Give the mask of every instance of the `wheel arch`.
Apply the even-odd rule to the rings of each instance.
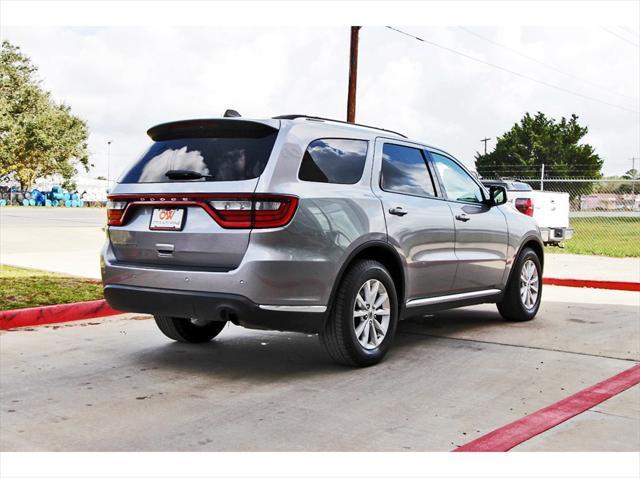
[[[352,251],[342,265],[333,284],[327,310],[327,317],[331,311],[334,303],[337,290],[343,280],[345,273],[356,261],[364,259],[369,259],[377,261],[381,263],[386,267],[394,282],[398,296],[399,312],[399,318],[403,315],[405,303],[406,279],[405,269],[401,258],[397,251],[387,242],[379,241],[368,241]]]
[[[529,236],[524,240],[519,249],[516,257],[518,257],[521,253],[524,248],[528,247],[534,250],[538,256],[542,269],[544,269],[544,246],[541,240],[536,236]]]
[[[534,251],[538,256],[542,270],[541,269],[541,274],[544,269],[544,246],[542,242],[538,236],[534,235],[529,235],[523,239],[519,247],[517,252],[514,256],[513,262],[510,268],[507,280],[505,283],[505,289],[512,279],[512,275],[514,271],[514,267],[523,250],[528,247],[534,250]]]

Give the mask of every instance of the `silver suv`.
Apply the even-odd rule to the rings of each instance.
[[[506,191],[500,186],[485,188],[462,164],[445,152],[391,131],[303,115],[286,115],[264,120],[229,118],[181,121],[157,125],[148,131],[153,144],[122,176],[108,199],[108,238],[101,261],[105,298],[117,310],[154,314],[159,329],[171,339],[191,343],[208,342],[220,333],[228,321],[244,327],[318,333],[328,353],[339,362],[361,366],[378,363],[390,348],[399,319],[410,316],[420,316],[433,311],[487,302],[496,303],[502,316],[511,320],[530,320],[536,315],[541,301],[543,246],[535,220],[505,205]]]

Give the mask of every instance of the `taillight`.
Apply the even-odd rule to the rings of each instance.
[[[290,196],[258,195],[245,197],[216,199],[209,202],[215,213],[217,222],[223,227],[228,228],[268,228],[281,227],[289,223],[297,208],[298,198]]]
[[[533,202],[531,198],[517,198],[515,201],[515,208],[522,213],[528,216],[533,217],[534,208],[533,206]]]
[[[109,226],[122,226],[125,222],[128,215],[138,207],[151,207],[172,208],[199,207],[205,210],[221,227],[231,229],[272,228],[282,227],[290,222],[297,208],[298,198],[294,196],[267,194],[240,194],[222,193],[218,194],[202,193],[189,194],[169,195],[160,194],[139,195],[116,195],[108,197],[107,208],[107,222]]]
[[[125,201],[119,201],[107,200],[107,224],[111,226],[118,226],[122,225],[123,221],[124,212],[126,208],[127,202]]]
[[[222,227],[229,228],[250,228],[252,224],[253,201],[249,199],[221,199],[215,200],[209,202],[217,217],[213,217]]]

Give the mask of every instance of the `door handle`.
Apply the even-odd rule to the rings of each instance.
[[[458,215],[457,216],[456,214],[455,219],[459,221],[466,222],[470,220],[470,218],[467,214],[463,213]]]
[[[389,209],[389,213],[393,215],[402,216],[406,215],[408,211],[404,210],[404,208],[400,206],[397,206]]]
[[[172,257],[174,252],[174,245],[172,244],[159,244],[155,244],[155,245],[158,257]]]

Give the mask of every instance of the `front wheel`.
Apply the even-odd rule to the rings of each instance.
[[[381,263],[371,260],[363,260],[353,265],[347,272],[338,288],[334,306],[320,337],[325,349],[336,362],[354,366],[368,366],[380,362],[388,351],[396,331],[399,310],[396,290],[393,280],[387,270]]]
[[[153,316],[158,327],[165,336],[176,341],[186,343],[202,343],[210,341],[214,338],[222,331],[226,324],[224,321],[209,321],[203,322],[196,319],[191,319],[163,316]]]
[[[510,280],[505,290],[503,298],[497,305],[500,314],[506,319],[516,321],[525,321],[532,320],[536,315],[540,306],[542,293],[542,270],[540,260],[537,254],[531,248],[524,248],[515,264]]]

